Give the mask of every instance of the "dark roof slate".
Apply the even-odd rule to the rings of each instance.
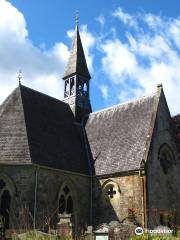
[[[68,104],[21,85],[20,87],[16,88],[0,107],[0,163],[7,164],[28,164],[35,163],[44,166],[85,174],[89,174],[89,168],[84,137],[82,130],[80,125],[75,123],[73,114]],[[86,132],[88,140],[87,144],[90,149],[93,159],[96,159],[95,164],[95,175],[104,175],[139,169],[144,153],[152,118],[154,111],[154,105],[159,94],[152,94],[152,95],[127,103],[114,106],[108,109],[96,112],[90,114],[86,124]]]
[[[94,160],[96,158],[95,165],[95,175],[103,175],[139,169],[141,161],[142,161],[149,130],[153,112],[154,101],[158,94],[154,94],[149,96],[127,103],[114,106],[108,109],[103,110],[98,112],[91,113],[87,122],[86,126],[86,130],[92,154]]]
[[[27,137],[25,122],[21,96],[20,90],[18,87],[4,102],[0,107],[0,163],[4,163],[15,164],[17,163],[22,164],[20,163],[27,164],[31,162],[31,161],[28,142]]]
[[[92,78],[91,77],[89,73],[87,65],[83,48],[79,32],[78,27],[77,25],[76,27],[73,42],[69,58],[65,71],[63,78],[64,79],[74,74],[78,74],[88,79]]]
[[[10,163],[10,159],[8,158],[8,154],[12,155],[11,163],[21,163],[32,162],[41,165],[73,172],[88,174],[88,166],[82,138],[81,127],[75,124],[74,117],[68,104],[31,89],[23,86],[21,86],[15,90],[1,107],[4,111],[1,110],[0,123],[0,129],[3,133],[7,128],[7,132],[2,139],[2,134],[0,137],[1,141],[0,142],[2,151],[0,151],[0,163]],[[19,148],[14,152],[17,147],[17,141]],[[21,160],[19,156],[20,152],[22,156]],[[8,136],[9,142],[5,141]],[[9,124],[7,125],[7,119],[9,119]],[[6,112],[8,112],[8,117],[6,117]],[[6,149],[7,154],[5,154],[4,149]],[[12,118],[14,122],[10,122]],[[5,118],[5,121],[1,120]]]

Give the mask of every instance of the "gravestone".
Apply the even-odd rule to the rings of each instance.
[[[96,231],[94,231],[95,239],[96,240],[109,240],[109,226],[105,224],[102,224],[101,227],[100,225]]]
[[[71,218],[71,214],[67,214],[65,213],[63,214],[59,214],[59,218],[60,220],[58,224],[57,225],[57,234],[64,237],[72,237],[72,227]]]

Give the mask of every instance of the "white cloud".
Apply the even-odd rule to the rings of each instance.
[[[144,14],[143,20],[147,23],[149,27],[153,29],[162,28],[164,23],[163,19],[158,15],[154,15],[150,13],[146,13],[148,14]],[[140,16],[142,16],[141,14]]]
[[[17,77],[19,68],[22,70],[23,76],[21,82],[25,85],[60,99],[63,97],[64,83],[61,79],[63,75],[65,66],[69,56],[69,48],[62,42],[55,43],[53,47],[47,50],[45,43],[42,43],[39,48],[33,45],[31,41],[28,37],[28,32],[25,19],[22,13],[9,2],[5,0],[0,0],[0,54],[1,58],[0,65],[0,102],[2,102],[18,84],[18,81]],[[84,25],[80,28],[81,32],[82,41],[88,65],[91,71],[93,71],[93,56],[91,53],[91,49],[95,43],[95,37],[87,30],[87,26]],[[68,36],[72,37],[74,33],[72,30],[68,32]]]
[[[109,92],[108,87],[109,86],[102,84],[104,85],[100,85],[100,89],[104,98],[104,99],[108,99]]]
[[[104,71],[107,73],[114,82],[115,83],[119,83],[119,81],[123,81],[124,77],[123,76],[127,74],[132,74],[136,65],[136,58],[134,54],[132,54],[128,47],[128,45],[124,44],[118,39],[113,39],[115,40],[108,41],[101,45],[102,51],[106,54],[104,58],[103,56],[102,62]]]
[[[81,37],[84,50],[87,62],[87,66],[88,65],[90,71],[93,72],[93,53],[92,55],[91,50],[95,44],[95,38],[92,34],[92,33],[88,31],[87,26],[88,25],[83,25],[80,30]]]
[[[96,18],[96,19],[100,24],[103,29],[105,23],[105,19],[103,15],[101,15]]]
[[[137,25],[136,17],[127,13],[123,11],[123,9],[119,7],[113,14],[113,16],[118,18],[125,24],[129,25],[131,27],[135,27],[136,29]]]
[[[23,75],[22,84],[26,85],[48,94],[57,98],[62,98],[63,90],[63,82],[61,79],[64,69],[69,53],[67,46],[63,43],[56,43],[53,48],[47,51],[41,48],[35,47],[28,38],[28,31],[26,27],[26,22],[22,13],[15,8],[10,2],[4,0],[0,0],[0,54],[1,58],[0,65],[0,102],[2,102],[7,96],[18,84],[17,76],[18,74],[18,70],[22,68]]]
[[[100,43],[104,54],[102,61],[102,66],[111,83],[116,83],[120,90],[122,86],[124,91],[119,91],[116,97],[125,102],[133,97],[139,97],[145,94],[155,92],[157,83],[163,83],[164,89],[171,112],[173,114],[180,112],[180,89],[180,19],[175,19],[165,18],[151,14],[139,13],[136,18],[139,28],[134,29],[133,34],[129,32],[126,33],[127,41],[123,43],[117,36]],[[115,13],[125,24],[129,25],[129,22],[136,17],[124,12],[119,8]],[[148,24],[144,27],[144,22]]]
[[[21,41],[25,39],[28,35],[28,33],[26,27],[26,23],[22,14],[14,7],[8,2],[4,0],[0,0],[0,36],[4,38],[5,36],[6,38],[8,34],[9,35],[13,36],[17,40]]]
[[[180,47],[180,19],[176,19],[170,23],[169,32],[169,36],[173,38],[172,39],[176,44],[179,49]]]

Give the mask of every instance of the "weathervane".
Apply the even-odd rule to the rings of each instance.
[[[79,12],[78,9],[75,13],[75,21],[76,25],[78,25],[79,19]]]
[[[18,73],[18,76],[17,77],[19,81],[19,85],[21,85],[22,73],[21,68]]]

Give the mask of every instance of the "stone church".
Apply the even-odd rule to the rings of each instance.
[[[78,27],[76,26],[71,52],[63,77],[64,85],[64,100],[59,100],[29,88],[20,84],[7,98],[0,107],[0,213],[4,219],[6,229],[13,229],[34,228],[44,230],[48,227],[55,230],[59,222],[69,216],[73,230],[77,235],[91,225],[95,229],[102,224],[114,222],[132,222],[136,225],[152,229],[159,225],[180,226],[180,161],[171,123],[171,118],[162,85],[158,85],[156,92],[142,98],[95,112],[92,111],[89,93],[91,78],[88,70]]]

